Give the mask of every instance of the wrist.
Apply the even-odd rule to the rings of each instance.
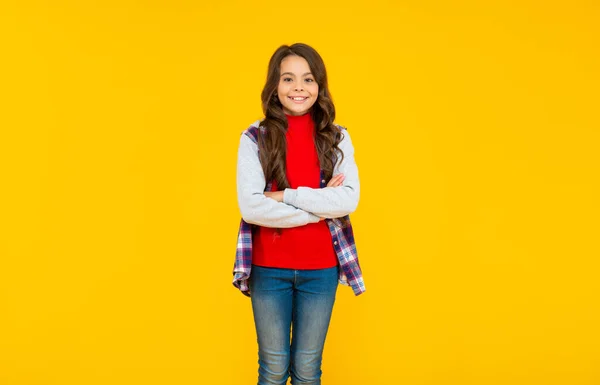
[[[284,191],[277,191],[276,194],[276,200],[279,202],[283,202],[284,200]]]
[[[264,194],[265,196],[278,202],[283,202],[283,191],[273,191],[271,192],[265,192]]]

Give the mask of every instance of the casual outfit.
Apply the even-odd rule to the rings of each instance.
[[[286,175],[290,188],[285,188],[282,203],[266,197],[263,192],[278,190],[275,181],[266,181],[258,156],[258,134],[266,129],[260,126],[260,121],[255,122],[241,134],[237,166],[237,195],[242,218],[239,229],[233,283],[244,295],[251,297],[259,348],[259,384],[285,384],[291,374],[293,384],[320,384],[322,354],[338,283],[351,286],[356,296],[363,293],[365,288],[359,263],[349,214],[355,210],[359,199],[360,187],[351,139],[345,127],[336,125],[342,138],[338,146],[344,155],[338,157],[333,175],[344,173],[343,185],[336,187],[327,187],[323,171],[320,167],[314,140],[314,124],[311,113],[300,116],[286,115],[288,122],[286,133]],[[290,325],[294,329],[290,347]]]

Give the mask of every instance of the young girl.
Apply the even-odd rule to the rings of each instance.
[[[279,47],[270,59],[266,83],[262,91],[262,105],[265,118],[254,123],[241,134],[237,166],[237,193],[242,219],[239,231],[233,284],[251,299],[259,350],[259,368],[258,385],[285,384],[291,375],[292,384],[320,384],[322,355],[338,283],[351,286],[356,296],[365,291],[349,216],[357,207],[360,188],[352,141],[345,128],[334,123],[335,110],[328,87],[325,66],[319,54],[308,45],[298,43]]]

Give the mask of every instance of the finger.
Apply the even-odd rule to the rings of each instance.
[[[327,185],[327,187],[336,187],[340,185],[343,180],[344,177],[343,174],[338,174],[331,179]]]
[[[331,186],[329,187],[337,187],[342,185],[344,179],[344,175],[342,174],[337,174],[331,181]]]

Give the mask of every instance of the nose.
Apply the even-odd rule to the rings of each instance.
[[[301,84],[302,79],[301,81],[300,79],[300,83],[296,82],[294,89],[296,91],[303,91],[302,82]]]

